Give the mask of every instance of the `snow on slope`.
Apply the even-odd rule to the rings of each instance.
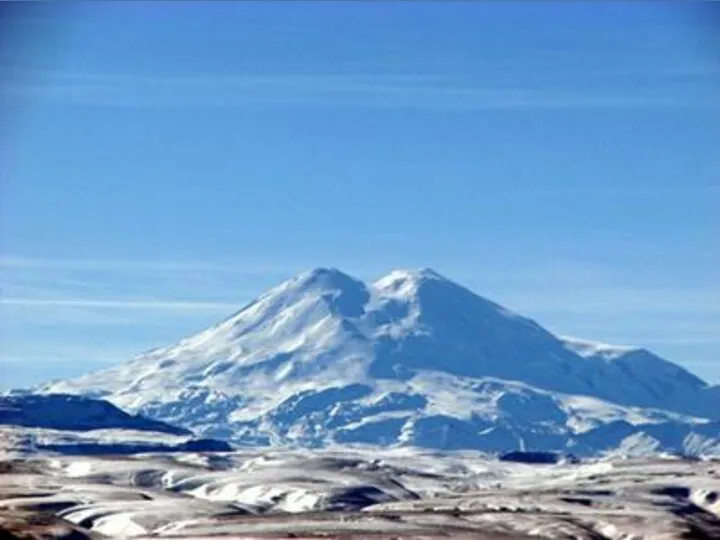
[[[153,454],[105,457],[33,455],[22,461],[6,461],[0,452],[0,536],[9,520],[24,521],[20,536],[29,538],[28,531],[40,524],[48,524],[53,514],[82,529],[73,538],[117,537],[232,538],[388,538],[547,538],[606,539],[720,538],[720,476],[715,462],[666,458],[601,460],[591,462],[536,465],[495,460],[474,452],[441,453],[409,449],[348,448],[315,450],[253,449],[223,454]]]
[[[431,270],[394,271],[369,286],[335,269],[316,269],[302,274],[269,291],[220,324],[170,347],[152,350],[127,363],[74,380],[47,384],[42,391],[85,393],[104,397],[123,408],[190,428],[206,436],[225,437],[247,444],[300,444],[314,446],[336,443],[411,444],[436,448],[479,448],[484,450],[569,448],[588,453],[606,449],[652,427],[661,447],[684,452],[686,438],[692,438],[694,447],[713,448],[720,435],[717,424],[690,417],[720,419],[720,393],[689,372],[642,349],[599,347],[557,337],[534,322],[481,297]]]

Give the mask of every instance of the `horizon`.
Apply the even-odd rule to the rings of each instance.
[[[31,386],[52,379],[73,377],[124,362],[145,350],[170,345],[223,319],[269,288],[304,270],[329,265],[369,283],[395,268],[428,267],[477,294],[535,321],[556,335],[647,349],[714,384],[720,383],[720,254],[718,247],[720,187],[720,55],[713,29],[720,7],[710,3],[288,3],[167,3],[22,4],[2,11],[0,110],[5,121],[0,141],[0,389]]]

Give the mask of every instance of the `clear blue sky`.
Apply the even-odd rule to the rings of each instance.
[[[168,344],[225,317],[261,291],[310,266],[333,266],[370,280],[395,267],[429,266],[561,334],[648,347],[715,383],[720,381],[720,39],[716,35],[720,4],[682,2],[434,3],[269,2],[265,3],[115,2],[53,5],[41,3],[4,7],[0,15],[0,115],[0,370],[2,387],[26,385],[48,378],[73,375],[127,359],[146,348]]]

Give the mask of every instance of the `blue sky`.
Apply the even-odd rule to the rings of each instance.
[[[720,40],[712,35],[720,14],[717,4],[684,2],[380,3],[323,2],[309,3],[94,3],[54,5],[31,3],[1,12],[0,85],[0,370],[2,388],[81,373],[127,359],[146,348],[168,344],[227,316],[263,290],[308,267],[333,266],[371,280],[394,268],[428,266],[562,334],[647,347],[715,382],[720,382],[720,293],[718,237],[720,218]]]

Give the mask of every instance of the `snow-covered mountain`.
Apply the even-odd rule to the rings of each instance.
[[[655,449],[714,451],[720,445],[720,392],[686,370],[642,349],[615,347],[557,337],[533,321],[479,296],[431,270],[394,271],[369,286],[335,269],[317,269],[302,274],[269,291],[220,324],[169,347],[148,351],[127,363],[73,380],[47,384],[41,391],[83,393],[103,397],[128,410],[193,429],[206,436],[225,437],[242,443],[323,445],[336,443],[409,444],[437,448],[520,449],[569,449],[586,454],[640,441]]]

